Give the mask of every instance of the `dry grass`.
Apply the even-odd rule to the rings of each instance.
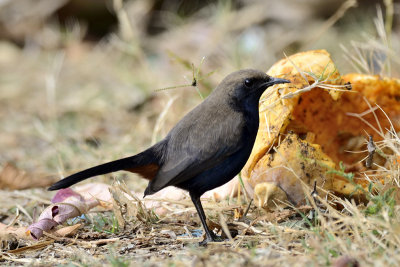
[[[47,24],[41,33],[51,33],[51,38],[42,40],[42,45],[19,48],[6,41],[0,42],[0,163],[13,162],[20,168],[32,173],[54,174],[60,177],[77,170],[102,162],[133,154],[163,137],[185,112],[202,101],[194,87],[172,89],[154,93],[156,89],[182,84],[192,84],[191,62],[198,66],[205,56],[197,78],[216,70],[211,76],[198,81],[198,89],[205,96],[228,73],[238,68],[251,67],[265,70],[286,52],[290,53],[303,48],[328,48],[340,70],[349,71],[349,60],[341,57],[338,40],[348,47],[349,37],[362,40],[360,29],[331,27],[326,28],[314,45],[306,42],[307,37],[320,30],[319,23],[321,19],[310,19],[305,11],[283,1],[275,1],[267,8],[262,1],[257,1],[234,13],[228,1],[204,8],[195,16],[183,19],[170,14],[161,14],[170,29],[158,36],[146,36],[141,21],[149,8],[148,1],[113,2],[121,26],[117,32],[97,43],[82,41],[84,27],[75,21],[65,31],[52,24]],[[140,264],[147,266],[241,266],[245,265],[254,266],[329,266],[341,256],[346,255],[357,259],[362,266],[397,266],[400,261],[400,216],[398,202],[399,166],[396,162],[385,169],[395,187],[392,194],[380,195],[375,191],[367,192],[370,203],[368,207],[346,200],[335,198],[333,202],[341,209],[336,209],[321,199],[315,217],[308,218],[314,200],[310,197],[310,207],[298,212],[283,210],[270,215],[251,207],[244,222],[234,222],[234,209],[246,210],[247,203],[238,204],[209,202],[205,204],[208,217],[217,224],[237,230],[238,236],[222,244],[213,244],[206,248],[199,248],[196,244],[200,238],[192,236],[200,227],[199,221],[189,201],[180,203],[173,211],[174,215],[156,219],[151,216],[151,211],[136,211],[140,216],[125,218],[125,229],[115,223],[117,219],[113,212],[91,213],[81,219],[85,225],[73,238],[56,238],[49,235],[38,243],[18,240],[10,245],[29,246],[26,250],[13,253],[1,252],[0,264],[10,265],[121,266],[134,266]],[[15,225],[27,226],[48,203],[51,195],[42,188],[20,191],[0,191],[0,217],[5,224],[15,219]],[[371,71],[361,50],[383,52],[391,65],[377,64],[383,72],[398,76],[399,57],[393,53],[399,46],[398,34],[390,34],[389,22],[381,24],[377,22],[380,38],[366,36],[371,45],[360,47],[359,43],[353,43],[358,58],[351,59],[360,70]],[[381,146],[391,147],[393,159],[398,159],[400,142],[395,132],[384,130],[385,139]],[[145,189],[146,181],[129,177],[126,181],[128,188],[139,191]],[[114,177],[124,179],[126,174],[119,173],[96,179],[111,183]],[[361,25],[373,25],[373,21],[364,20]],[[276,23],[260,24],[270,18]],[[299,23],[301,28],[292,28]]]

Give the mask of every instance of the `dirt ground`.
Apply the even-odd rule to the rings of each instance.
[[[40,214],[49,204],[54,193],[46,190],[49,185],[70,173],[107,161],[135,154],[164,137],[168,131],[186,112],[202,101],[221,80],[232,71],[250,67],[266,71],[276,61],[295,52],[323,48],[330,52],[341,73],[360,71],[399,77],[399,53],[378,54],[392,61],[391,69],[377,67],[365,70],[348,58],[342,47],[354,54],[363,52],[366,58],[376,48],[389,43],[393,51],[399,51],[399,3],[390,1],[368,4],[355,1],[303,1],[301,5],[296,1],[209,1],[204,5],[192,0],[187,7],[179,1],[107,1],[97,7],[75,1],[49,0],[31,0],[0,2],[0,223],[8,227],[23,228],[36,221]],[[202,239],[201,224],[189,199],[171,203],[167,214],[156,216],[147,210],[143,216],[130,217],[123,213],[126,227],[121,227],[114,212],[94,209],[83,215],[67,221],[63,226],[81,224],[70,236],[60,237],[48,232],[39,240],[24,239],[9,234],[0,226],[0,265],[11,266],[215,266],[397,266],[400,261],[399,206],[383,198],[373,198],[380,210],[371,215],[365,212],[365,205],[338,198],[336,202],[342,209],[338,210],[323,202],[319,208],[312,204],[296,208],[290,207],[273,212],[258,209],[243,196],[220,201],[204,200],[207,217],[215,228],[228,227],[231,235],[225,242],[199,247],[198,242]],[[147,182],[131,174],[116,173],[95,178],[96,181],[111,185],[123,180],[132,191],[142,193]],[[101,27],[110,17],[103,12],[112,14],[110,21]],[[248,209],[246,216],[237,217]],[[195,77],[197,86],[191,86]],[[227,234],[223,228],[219,234]]]

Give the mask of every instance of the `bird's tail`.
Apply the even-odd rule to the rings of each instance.
[[[145,151],[134,156],[129,157],[113,161],[96,166],[79,172],[71,175],[57,182],[48,188],[49,191],[56,190],[69,187],[70,186],[88,178],[113,172],[124,170],[136,173],[140,175],[149,180],[152,180],[156,174],[159,168],[159,159],[157,149],[156,150],[152,147]]]

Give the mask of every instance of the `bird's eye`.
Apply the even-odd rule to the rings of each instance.
[[[247,87],[251,87],[253,84],[253,80],[249,79],[246,79],[244,82],[245,86]]]

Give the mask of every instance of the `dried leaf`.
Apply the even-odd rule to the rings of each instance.
[[[74,224],[76,225],[68,226],[64,227],[57,230],[54,233],[59,236],[64,237],[70,236],[74,234],[82,225],[83,224]]]
[[[4,248],[10,246],[11,243],[15,242],[16,238],[17,240],[21,239],[30,240],[33,238],[28,234],[26,232],[26,227],[16,227],[10,226],[0,223],[0,238],[2,245],[0,245]]]
[[[45,209],[39,217],[37,222],[32,224],[27,228],[27,232],[35,239],[39,239],[43,235],[43,231],[49,231],[53,229],[58,225],[63,223],[68,219],[73,218],[85,213],[90,209],[98,205],[100,203],[94,199],[86,200],[80,195],[75,192],[71,189],[68,188],[59,190],[55,196],[54,196],[52,201],[57,201],[57,203],[51,205]]]
[[[170,230],[162,230],[161,229],[160,234],[168,235],[171,239],[176,240],[177,238],[177,237],[174,231]]]
[[[36,187],[45,187],[50,185],[55,182],[56,178],[55,176],[43,175],[45,174],[28,173],[25,171],[18,169],[13,163],[7,162],[3,167],[0,173],[0,189],[4,189],[19,190]]]

